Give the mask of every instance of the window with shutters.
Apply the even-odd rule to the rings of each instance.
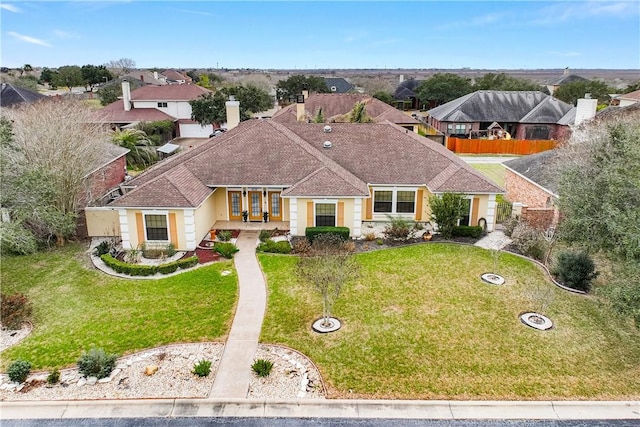
[[[332,203],[315,203],[315,226],[336,226],[336,204]]]
[[[146,241],[169,241],[168,222],[167,215],[165,214],[158,215],[152,214],[145,214],[144,217]]]

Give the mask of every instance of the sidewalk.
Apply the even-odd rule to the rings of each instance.
[[[489,233],[485,236],[476,242],[475,245],[481,247],[485,249],[502,249],[510,243],[511,243],[511,239],[504,234],[502,230],[495,230]]]
[[[306,400],[282,401],[259,399],[168,399],[148,400],[85,401],[9,402],[0,402],[1,419],[62,419],[85,418],[216,417],[253,417],[373,419],[378,418],[450,420],[479,419],[592,420],[613,419],[640,420],[640,401],[619,402],[601,401],[594,402],[576,401],[438,401],[324,400],[320,401]]]
[[[236,244],[240,250],[234,257],[234,261],[238,276],[239,286],[239,298],[231,329],[209,397],[214,398],[246,398],[251,377],[251,365],[258,347],[258,343],[266,305],[266,285],[255,254],[256,243],[259,231],[241,231]]]

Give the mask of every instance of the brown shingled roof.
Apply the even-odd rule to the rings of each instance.
[[[319,93],[310,95],[305,101],[305,109],[309,117],[307,118],[313,118],[321,108],[326,121],[333,119],[337,121],[344,121],[344,115],[348,114],[357,102],[364,102],[366,105],[365,109],[367,114],[372,118],[374,122],[381,122],[387,120],[397,124],[420,124],[417,120],[395,108],[377,99],[365,94],[334,93],[330,94]],[[297,121],[296,113],[297,109],[296,104],[292,104],[280,110],[273,115],[272,120],[282,123],[293,123]]]
[[[287,187],[282,196],[368,197],[368,185],[426,185],[434,192],[455,191],[469,193],[503,193],[501,189],[441,145],[391,123],[373,124],[332,124],[330,134],[323,131],[325,125],[304,123],[282,124],[267,120],[250,120],[196,148],[171,157],[141,174],[128,184],[137,187],[113,203],[117,206],[145,207],[194,207],[203,201],[215,187],[256,185]],[[332,142],[331,148],[323,148],[323,143],[328,140]]]
[[[122,100],[118,100],[95,112],[96,120],[100,122],[113,123],[130,123],[144,121],[176,120],[175,118],[155,108],[132,108],[128,111],[124,111],[124,104]]]
[[[170,85],[160,86],[150,85],[139,88],[131,92],[131,97],[132,101],[188,101],[193,100],[204,94],[212,92],[210,90],[193,84],[183,84],[179,85]]]

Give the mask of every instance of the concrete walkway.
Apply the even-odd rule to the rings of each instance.
[[[511,239],[504,234],[501,230],[495,230],[489,233],[485,236],[476,242],[475,245],[486,249],[501,249],[511,243]]]
[[[209,397],[214,398],[246,398],[252,373],[251,367],[258,345],[266,304],[266,284],[255,254],[256,243],[259,231],[241,231],[236,244],[240,250],[234,257],[234,261],[238,276],[239,284],[239,298],[233,323]]]

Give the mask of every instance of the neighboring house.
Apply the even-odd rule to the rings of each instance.
[[[347,122],[349,114],[357,102],[364,102],[366,114],[376,123],[389,121],[417,133],[420,122],[399,110],[377,99],[365,94],[328,94],[318,93],[306,96],[297,103],[288,106],[278,111],[272,116],[272,120],[282,123],[306,122],[313,121],[321,110],[326,123],[339,122]]]
[[[537,228],[544,229],[557,224],[559,217],[559,213],[556,207],[558,178],[553,171],[553,164],[557,154],[557,150],[550,150],[544,152],[521,157],[503,163],[506,169],[505,177],[506,199],[515,204],[523,220]]]
[[[490,232],[494,226],[496,196],[504,191],[442,146],[389,122],[376,124],[337,124],[281,123],[271,120],[250,120],[241,123],[235,128],[206,142],[196,150],[184,151],[152,167],[127,183],[124,194],[107,206],[88,209],[89,229],[100,236],[113,229],[122,240],[124,249],[137,248],[142,242],[174,244],[177,249],[193,250],[213,227],[234,227],[234,221],[241,225],[246,210],[249,221],[261,222],[265,211],[270,221],[277,221],[278,227],[288,228],[293,236],[304,235],[307,227],[324,225],[348,227],[353,237],[366,233],[368,223],[374,221],[387,222],[389,215],[422,222],[430,221],[429,197],[447,192],[466,193],[468,211],[460,224],[486,223]]]
[[[96,149],[98,153],[98,155],[94,162],[92,170],[85,178],[88,182],[87,190],[84,196],[79,202],[82,207],[90,206],[99,206],[104,205],[111,201],[111,194],[127,179],[126,164],[126,155],[129,150],[114,144],[104,142],[97,145]],[[86,220],[96,223],[91,217],[91,213],[85,211],[85,215],[79,215],[76,233],[81,237],[85,237],[90,235],[87,226]],[[113,230],[108,230],[100,229],[100,233],[113,233]],[[97,225],[101,221],[97,221]]]
[[[640,90],[635,91],[630,93],[617,95],[614,97],[612,99],[611,105],[613,106],[624,107],[632,105],[640,102]]]
[[[328,88],[331,93],[346,93],[350,92],[354,90],[354,86],[343,78],[324,78],[325,81]]]
[[[575,107],[538,91],[498,91],[484,90],[471,93],[432,109],[428,111],[428,123],[443,134],[469,138],[470,136],[481,135],[497,124],[515,139],[542,140],[560,140],[565,139],[569,136],[570,130],[569,126],[573,124],[576,112]]]
[[[394,100],[398,101],[401,105],[397,106],[404,109],[405,103],[407,109],[415,110],[421,108],[420,101],[416,92],[417,87],[424,81],[420,80],[410,79],[406,80],[402,79],[399,84],[395,91],[393,96]]]
[[[8,83],[3,82],[1,87],[0,96],[0,107],[7,107],[16,106],[23,103],[30,103],[46,97],[46,96],[28,89]]]
[[[166,70],[160,74],[166,78],[167,83],[172,84],[188,84],[192,83],[192,78],[182,73],[175,70]]]
[[[166,77],[161,74],[155,71],[154,72],[141,70],[142,71],[133,71],[123,76],[128,79],[133,78],[141,81],[146,85],[154,85],[161,86],[169,84]]]
[[[563,75],[557,78],[551,80],[544,84],[549,91],[550,95],[553,95],[554,93],[560,86],[578,81],[588,81],[588,79],[575,74],[571,74],[568,68],[563,71]]]
[[[202,126],[197,122],[191,119],[192,110],[189,101],[193,100],[204,94],[212,92],[209,90],[193,84],[156,86],[150,85],[141,87],[130,92],[129,82],[123,81],[123,99],[108,105],[97,112],[98,120],[102,122],[109,123],[121,126],[147,121],[170,120],[176,123],[176,136],[185,137],[208,137],[213,131],[213,125]]]

